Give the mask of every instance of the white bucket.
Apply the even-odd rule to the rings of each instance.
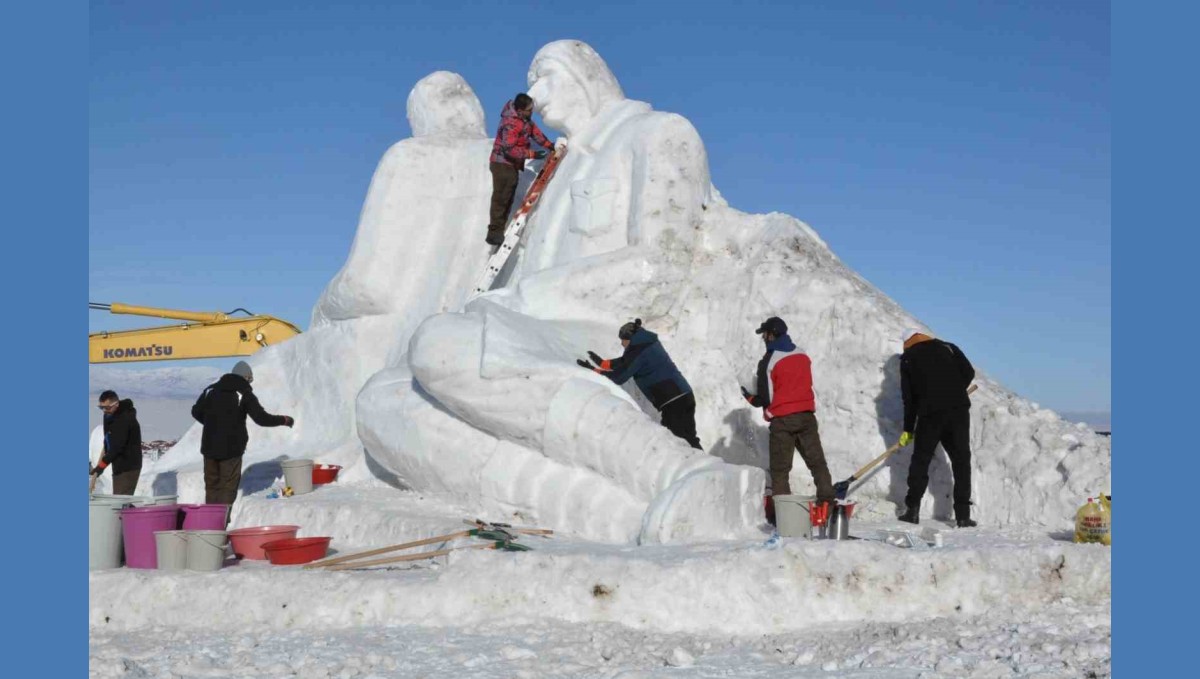
[[[226,531],[208,530],[186,531],[187,546],[186,551],[186,565],[189,570],[204,571],[216,571],[220,569],[225,561],[228,538]]]
[[[89,502],[89,570],[116,568],[121,566],[123,561],[123,536],[120,515],[122,504],[103,500],[94,500]]]
[[[313,488],[312,481],[313,461],[308,459],[292,459],[282,461],[281,465],[287,486],[291,487],[294,495],[300,495],[312,492]]]
[[[161,570],[186,570],[187,564],[188,541],[185,531],[176,530],[158,531],[154,533],[156,542],[157,568]]]
[[[811,532],[809,509],[809,503],[815,499],[814,497],[797,495],[774,495],[773,499],[775,510],[776,525],[780,535],[784,537],[809,537]]]

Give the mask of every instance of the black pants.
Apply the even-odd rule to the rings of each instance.
[[[835,496],[830,473],[827,466],[820,437],[818,420],[812,410],[773,418],[769,426],[769,473],[772,485],[772,495],[786,495],[791,493],[789,476],[792,469],[794,451],[798,451],[813,477],[818,502],[834,501]]]
[[[970,412],[968,406],[919,416],[914,433],[914,447],[908,474],[908,489],[906,505],[913,508],[919,505],[928,485],[928,471],[937,445],[941,443],[950,461],[953,475],[953,496],[956,515],[969,515],[971,491]]]
[[[140,475],[140,468],[129,470],[113,475],[112,480],[112,494],[117,495],[134,495]]]
[[[223,504],[232,506],[235,502],[240,485],[242,470],[242,455],[226,460],[216,460],[209,458],[204,458],[204,475],[207,504]]]
[[[693,393],[690,392],[668,403],[661,410],[661,424],[668,429],[671,433],[689,443],[690,446],[696,449],[702,449],[696,430],[695,417],[696,402]]]
[[[507,225],[508,218],[514,199],[519,180],[519,171],[517,167],[508,164],[492,162],[490,166],[493,182],[493,188],[490,211],[490,219],[488,229],[489,233],[503,233]]]

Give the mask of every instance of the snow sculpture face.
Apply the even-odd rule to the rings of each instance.
[[[574,40],[560,40],[546,45],[535,55],[528,74],[528,95],[534,99],[536,109],[548,126],[561,131],[569,137],[583,129],[608,103],[624,99],[624,95],[614,75],[600,56],[587,44]]]
[[[417,82],[407,99],[407,115],[414,137],[445,135],[457,137],[473,137],[486,136],[483,109],[476,95],[464,79],[458,74],[445,71],[436,71]]]

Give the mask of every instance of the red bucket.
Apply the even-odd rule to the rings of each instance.
[[[333,482],[342,468],[341,466],[337,465],[314,464],[312,472],[312,481],[313,485],[321,485]]]
[[[324,558],[327,552],[332,537],[309,537],[305,538],[292,538],[272,541],[265,543],[262,547],[271,563],[277,565],[289,565],[309,563]]]

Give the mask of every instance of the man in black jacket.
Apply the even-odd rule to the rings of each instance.
[[[142,466],[142,442],[140,426],[132,400],[128,399],[121,400],[113,390],[107,390],[100,394],[97,407],[103,411],[104,446],[100,461],[92,470],[89,491],[93,490],[98,478],[110,464],[113,468],[112,493],[116,495],[134,495]]]
[[[915,524],[919,522],[920,504],[928,484],[928,469],[937,445],[941,443],[950,460],[954,484],[954,510],[958,527],[972,527],[978,524],[970,518],[971,495],[970,400],[966,390],[976,375],[973,366],[958,347],[915,330],[908,330],[903,334],[904,348],[901,358],[901,385],[904,408],[904,428],[899,443],[902,447],[914,440],[914,448],[909,469],[905,512],[900,516],[900,520]]]
[[[294,420],[289,416],[272,415],[266,412],[251,389],[253,377],[250,365],[240,360],[230,373],[224,375],[215,383],[205,388],[192,409],[193,418],[203,425],[201,451],[204,458],[204,474],[206,493],[205,503],[231,505],[235,502],[240,484],[242,469],[242,459],[248,440],[246,421],[247,415],[261,427],[293,426]]]

